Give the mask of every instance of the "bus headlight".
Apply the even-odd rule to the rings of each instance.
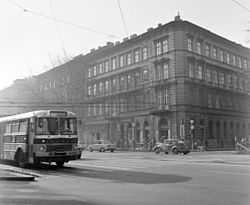
[[[73,150],[77,150],[78,149],[77,145],[73,145]]]
[[[39,148],[40,151],[44,151],[45,150],[45,146],[43,145],[42,144]]]

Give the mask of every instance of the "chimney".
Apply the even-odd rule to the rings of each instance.
[[[147,29],[147,32],[152,31],[154,28],[151,27]]]
[[[130,39],[127,37],[125,38],[123,38],[123,42],[128,41]]]
[[[116,46],[120,44],[120,41],[116,41],[115,43],[115,47]]]
[[[130,36],[130,39],[132,39],[138,36],[136,35],[138,34],[134,34]]]
[[[175,21],[182,21],[180,17],[179,13],[179,11],[177,16],[175,16]]]
[[[109,47],[115,46],[114,45],[114,43],[112,42],[107,42],[107,44],[105,44]]]

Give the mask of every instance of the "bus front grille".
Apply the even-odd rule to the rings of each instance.
[[[63,151],[72,151],[72,146],[71,144],[67,145],[63,144],[65,145],[47,145],[46,150],[48,152],[54,151],[58,152]]]

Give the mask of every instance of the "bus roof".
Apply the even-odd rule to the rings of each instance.
[[[76,117],[75,113],[69,111],[61,110],[37,110],[39,111],[34,111],[20,114],[9,116],[4,117],[0,118],[0,122],[10,121],[22,119],[25,119],[33,117]]]

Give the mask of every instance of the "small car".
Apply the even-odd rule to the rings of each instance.
[[[98,152],[103,152],[107,151],[114,152],[116,149],[116,145],[112,143],[108,140],[98,140],[93,143],[94,144],[89,145],[88,149],[91,153],[92,152],[95,150],[100,151]]]
[[[184,142],[178,139],[167,139],[162,143],[156,144],[156,145],[153,149],[153,151],[157,154],[161,153],[159,152],[164,152],[165,154],[172,153],[176,154],[181,153],[186,154],[190,153],[191,149],[190,148],[186,146]]]

